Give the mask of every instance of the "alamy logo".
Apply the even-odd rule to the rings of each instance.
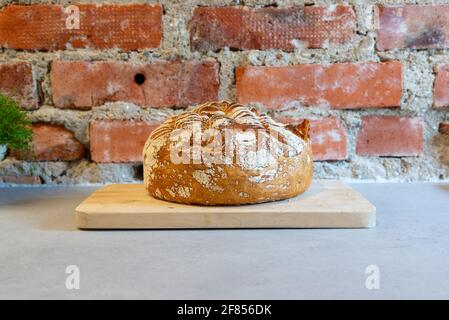
[[[64,13],[68,15],[68,16],[65,21],[65,25],[67,29],[72,30],[76,30],[80,29],[80,10],[78,6],[74,5],[71,5],[66,8],[65,7]]]
[[[287,156],[293,152],[298,151],[288,143],[288,137],[284,137],[278,132],[274,130],[260,129],[227,129],[219,130],[214,128],[210,128],[203,130],[200,122],[194,122],[187,127],[175,129],[171,132],[169,137],[170,149],[170,159],[173,164],[198,164],[203,163],[207,165],[214,164],[229,164],[236,163],[240,165],[246,163],[256,163],[260,165],[269,165],[264,163],[276,158],[281,155]]]
[[[365,272],[368,275],[366,279],[365,284],[366,289],[371,290],[379,290],[380,288],[380,268],[376,265],[370,265],[366,267]]]
[[[66,267],[65,273],[68,274],[67,279],[66,277],[65,285],[68,290],[79,290],[80,288],[80,270],[78,266],[74,265],[70,265]]]

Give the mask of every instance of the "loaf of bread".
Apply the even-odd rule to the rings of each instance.
[[[237,205],[272,201],[290,198],[302,193],[310,186],[313,173],[312,153],[308,134],[309,124],[306,119],[299,126],[286,125],[276,122],[265,114],[238,104],[223,101],[203,104],[192,110],[170,118],[152,132],[144,148],[143,154],[144,164],[144,183],[150,195],[156,198],[179,203],[205,205]]]

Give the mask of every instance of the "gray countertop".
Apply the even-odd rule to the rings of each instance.
[[[341,229],[331,230],[319,229],[209,230],[80,231],[74,227],[74,208],[96,187],[64,187],[0,188],[0,298],[138,298],[161,299],[252,299],[366,298],[370,299],[389,298],[449,298],[449,185],[425,183],[365,183],[352,185],[377,207],[378,226],[373,229]],[[68,290],[65,286],[67,265],[76,265],[80,271],[80,290]],[[366,279],[376,275],[364,273],[371,264],[379,268],[379,290],[366,289]]]

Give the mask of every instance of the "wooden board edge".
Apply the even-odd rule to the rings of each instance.
[[[106,224],[104,221],[106,217],[101,214],[88,214],[81,211],[76,211],[76,221],[78,229],[106,229],[110,230],[119,229],[163,229],[167,230],[174,229],[328,229],[332,228],[337,229],[357,229],[374,228],[376,225],[376,212],[366,213],[368,212],[347,214],[352,218],[343,220],[344,224],[328,218],[326,223],[319,222],[315,223],[310,221],[310,217],[295,222],[287,218],[288,214],[284,215],[281,219],[275,219],[268,222],[261,222],[271,220],[263,216],[271,214],[257,213],[250,213],[251,219],[247,216],[242,219],[241,213],[230,214],[224,220],[222,215],[208,213],[207,224],[199,222],[205,220],[204,215],[197,215],[197,221],[190,219],[184,220],[182,214],[176,217],[177,213],[170,214],[172,223],[168,224],[161,221],[160,217],[148,217],[146,213],[136,214],[131,218],[127,217],[126,221],[122,221],[120,214],[110,214]],[[254,218],[254,216],[260,216],[260,220]],[[307,216],[309,214],[302,214]]]
[[[89,224],[89,216],[86,212],[80,211],[79,212],[78,207],[75,211],[75,219],[76,227],[79,229],[90,229]]]

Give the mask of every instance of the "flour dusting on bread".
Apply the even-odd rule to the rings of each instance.
[[[144,174],[145,184],[151,195],[162,199],[179,202],[211,205],[216,204],[238,204],[269,201],[287,198],[304,191],[310,183],[313,170],[310,143],[308,136],[308,126],[291,128],[275,121],[265,114],[238,104],[224,101],[207,103],[168,119],[151,134],[144,148]]]

